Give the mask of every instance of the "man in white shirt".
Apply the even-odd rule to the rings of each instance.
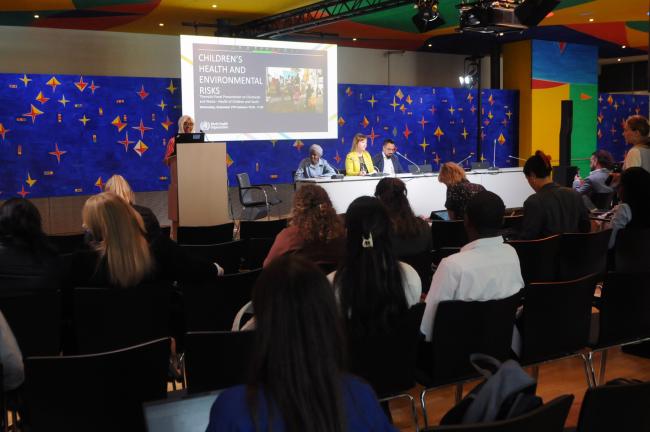
[[[482,191],[475,195],[466,205],[464,224],[470,242],[462,248],[460,252],[443,259],[440,263],[433,277],[430,289],[426,298],[426,306],[421,325],[421,332],[425,335],[426,341],[431,342],[436,312],[439,302],[448,300],[481,301],[506,298],[520,291],[524,286],[519,260],[516,251],[509,245],[505,244],[500,232],[503,222],[505,207],[501,198],[492,192]]]
[[[373,164],[378,171],[386,174],[393,175],[403,173],[404,171],[399,161],[395,155],[396,149],[396,145],[392,139],[385,139],[383,145],[382,152],[377,154],[373,157]]]

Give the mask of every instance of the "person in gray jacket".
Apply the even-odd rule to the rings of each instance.
[[[330,176],[336,174],[335,170],[332,168],[326,160],[322,158],[323,150],[321,146],[317,144],[314,144],[309,147],[310,156],[301,161],[298,168],[295,173],[294,180],[323,177]]]
[[[589,175],[582,180],[577,174],[573,183],[573,188],[582,195],[588,208],[593,208],[608,207],[610,206],[601,206],[597,197],[607,194],[613,195],[614,189],[607,184],[607,181],[610,176],[614,164],[614,160],[610,152],[602,149],[592,153],[590,160],[590,167],[591,171]]]

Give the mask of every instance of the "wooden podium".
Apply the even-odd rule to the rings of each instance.
[[[231,218],[228,209],[229,200],[227,183],[226,142],[194,142],[192,143],[176,143],[177,158],[179,226],[211,226],[230,222]]]

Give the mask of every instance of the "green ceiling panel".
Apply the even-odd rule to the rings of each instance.
[[[353,18],[351,21],[369,25],[412,33],[420,33],[412,22],[411,17],[416,14],[415,6],[407,5]],[[445,21],[444,25],[437,28],[454,27],[458,25],[458,10],[455,6],[458,0],[441,0],[439,8],[439,12]]]
[[[639,31],[645,32],[649,32],[650,28],[650,25],[648,21],[629,21],[631,22],[626,22],[626,26],[632,29]]]
[[[562,0],[560,3],[554,10],[558,10],[567,8],[575,6],[593,2],[596,0]]]

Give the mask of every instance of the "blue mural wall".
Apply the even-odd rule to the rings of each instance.
[[[180,80],[171,79],[57,75],[2,74],[0,80],[0,199],[20,195],[28,198],[96,193],[110,176],[116,173],[123,174],[138,191],[166,190],[168,183],[168,169],[161,163],[167,139],[175,134],[180,113]]]
[[[166,190],[168,183],[168,170],[162,161],[167,140],[176,133],[181,101],[179,79],[54,75],[0,74],[0,168],[0,200],[20,194],[29,198],[97,193],[110,175],[118,173],[126,177],[136,191]],[[321,144],[329,162],[342,170],[353,135],[359,132],[368,134],[370,153],[379,152],[384,139],[390,137],[395,141],[400,151],[419,164],[430,163],[436,169],[445,161],[459,161],[476,150],[477,124],[477,90],[446,88],[339,84],[339,138],[330,140],[308,140],[229,142],[227,160],[230,185],[236,185],[235,173],[248,172],[253,183],[284,183],[292,181],[291,174],[313,143]],[[498,167],[517,166],[507,155],[517,155],[518,92],[485,89],[482,93],[481,140],[484,158],[491,160],[494,145]]]
[[[615,161],[623,161],[626,153],[629,148],[624,139],[622,134],[624,121],[631,115],[644,115],[647,119],[649,112],[649,97],[638,95],[600,93],[598,100],[598,127],[597,131],[598,145],[598,149],[604,149],[609,151],[614,157]]]

